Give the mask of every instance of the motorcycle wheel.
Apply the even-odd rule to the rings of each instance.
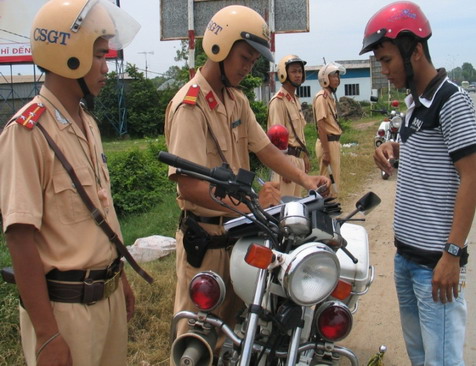
[[[390,177],[386,172],[382,171],[381,172],[381,176],[383,180],[388,180],[389,176]]]

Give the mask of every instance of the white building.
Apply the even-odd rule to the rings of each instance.
[[[350,60],[346,61],[335,61],[345,67],[346,71],[345,75],[341,75],[341,83],[337,90],[336,95],[338,99],[344,96],[352,98],[358,101],[370,101],[372,85],[370,60]],[[321,87],[318,81],[318,72],[323,65],[313,66],[307,66],[305,67],[306,77],[305,83],[298,88],[297,93],[303,103],[305,102],[311,104],[314,97],[321,89]],[[276,81],[277,88],[280,81]]]

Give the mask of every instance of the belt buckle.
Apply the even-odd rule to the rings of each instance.
[[[110,297],[117,288],[120,277],[122,271],[119,271],[114,274],[114,276],[104,282],[104,290],[103,299]]]

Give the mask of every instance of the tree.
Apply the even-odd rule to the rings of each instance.
[[[448,74],[451,79],[451,80],[460,85],[462,81],[476,82],[476,71],[473,67],[471,63],[465,62],[461,67],[457,67],[449,71]]]

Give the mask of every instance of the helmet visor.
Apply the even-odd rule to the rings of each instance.
[[[363,42],[363,46],[361,51],[360,51],[359,55],[361,55],[370,51],[379,43],[383,41],[382,40],[385,36],[387,32],[387,31],[384,27],[376,32],[373,33],[366,37],[365,38]]]
[[[274,58],[270,50],[269,42],[264,39],[250,33],[244,32],[242,32],[241,35],[244,40],[270,62],[274,62]]]
[[[134,38],[140,28],[140,24],[133,18],[123,10],[114,4],[109,0],[88,0],[71,26],[72,32],[80,32],[82,27],[86,27],[89,29],[96,29],[98,36],[108,40],[110,49],[115,50],[120,50],[127,46]]]

